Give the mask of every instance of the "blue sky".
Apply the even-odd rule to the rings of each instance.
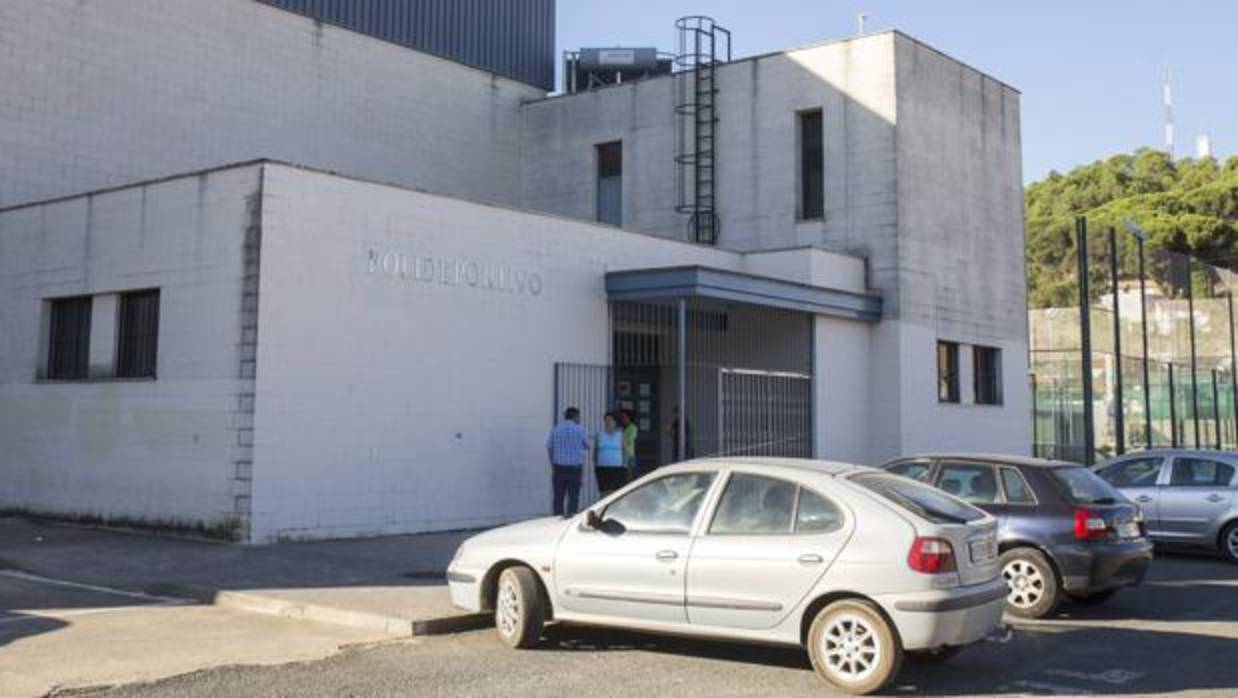
[[[867,14],[867,31],[897,28],[1019,89],[1022,93],[1024,179],[1035,182],[1053,169],[1060,171],[1141,146],[1160,146],[1163,140],[1160,80],[1166,64],[1173,74],[1177,155],[1193,156],[1196,133],[1209,132],[1216,156],[1223,158],[1236,153],[1238,142],[1238,62],[1232,45],[1238,22],[1238,2],[1215,0],[1211,2],[1036,0],[1015,1],[905,0],[699,0],[695,2],[680,0],[558,0],[559,50],[588,46],[654,46],[670,52],[675,46],[674,18],[688,14],[708,14],[733,31],[734,52],[740,57],[856,33],[856,13]]]

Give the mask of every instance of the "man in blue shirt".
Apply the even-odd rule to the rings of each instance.
[[[548,436],[546,445],[549,460],[552,467],[552,487],[553,495],[552,510],[555,515],[573,516],[577,511],[584,463],[589,446],[587,434],[580,423],[580,410],[575,407],[569,407],[564,411],[563,420],[556,424]]]

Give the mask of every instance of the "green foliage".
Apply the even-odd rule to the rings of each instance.
[[[1163,252],[1191,254],[1205,262],[1229,268],[1238,254],[1238,157],[1232,157],[1222,164],[1211,158],[1172,161],[1162,152],[1142,148],[1132,154],[1121,154],[1077,168],[1065,175],[1052,171],[1045,179],[1028,186],[1025,192],[1029,301],[1032,308],[1077,305],[1075,238],[1075,217],[1082,215],[1089,219],[1089,257],[1094,260],[1089,277],[1102,282],[1108,272],[1103,266],[1109,226],[1118,228],[1122,269],[1135,269],[1137,252],[1122,222],[1131,218],[1148,233],[1149,275],[1162,279],[1170,290],[1183,283],[1174,278],[1189,279],[1184,267],[1178,271]]]

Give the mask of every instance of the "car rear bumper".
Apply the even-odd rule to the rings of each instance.
[[[916,650],[965,645],[981,640],[996,633],[1000,628],[1007,590],[1005,580],[999,577],[988,582],[946,590],[881,596],[876,597],[896,625],[905,649]]]
[[[1058,560],[1061,567],[1063,589],[1070,592],[1093,592],[1136,585],[1143,581],[1150,566],[1153,555],[1151,542],[1147,538],[1128,541],[1109,543],[1079,544],[1058,552]]]

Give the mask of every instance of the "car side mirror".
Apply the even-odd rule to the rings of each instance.
[[[586,528],[594,529],[600,529],[603,523],[602,517],[593,509],[586,510],[585,521]]]

